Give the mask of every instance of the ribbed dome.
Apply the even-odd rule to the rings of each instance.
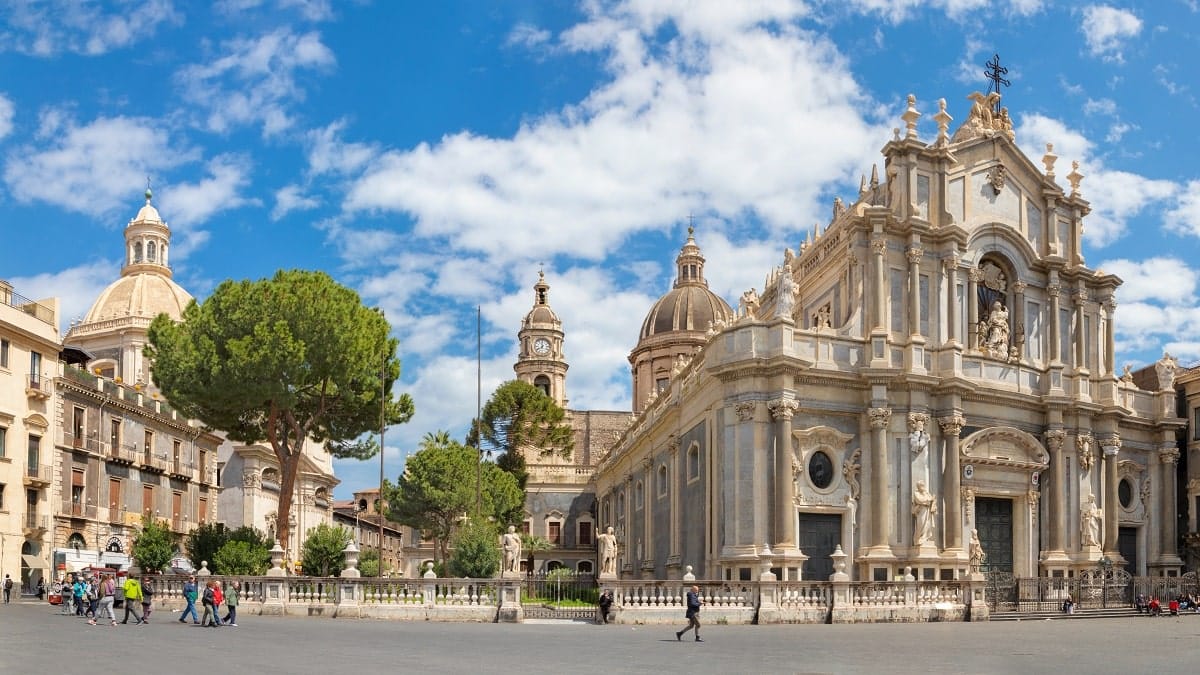
[[[639,338],[643,339],[663,333],[677,331],[706,331],[710,323],[722,318],[726,322],[733,320],[733,311],[725,301],[705,286],[697,285],[678,286],[669,291],[654,304],[643,323]]]
[[[525,316],[525,324],[539,324],[558,323],[560,320],[548,305],[537,305]]]
[[[699,247],[695,241],[693,228],[689,227],[687,239],[676,259],[677,274],[673,287],[654,304],[642,325],[639,340],[669,332],[680,331],[705,332],[711,322],[722,319],[729,323],[734,317],[734,313],[727,303],[709,289],[704,273],[705,260]]]
[[[191,295],[172,280],[160,274],[148,272],[124,276],[109,285],[100,295],[84,319],[85,324],[112,319],[134,316],[153,318],[161,313],[166,313],[175,321],[181,321],[183,311],[192,299]]]

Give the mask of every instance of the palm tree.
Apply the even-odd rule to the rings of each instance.
[[[528,573],[532,576],[534,569],[535,554],[555,548],[554,544],[544,537],[526,534],[521,534],[522,546],[522,550],[526,553],[527,557]]]

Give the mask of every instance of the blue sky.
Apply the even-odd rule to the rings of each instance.
[[[985,89],[984,62],[998,51],[1013,83],[1004,93],[1021,147],[1036,160],[1053,141],[1061,170],[1077,159],[1092,208],[1085,232],[1087,262],[1126,280],[1118,295],[1118,363],[1148,364],[1166,348],[1187,364],[1200,360],[1200,256],[1200,102],[1191,56],[1200,40],[1200,6],[1195,0],[1102,4],[972,0],[512,2],[325,2],[318,0],[229,0],[214,2],[17,2],[0,6],[0,274],[27,297],[60,297],[66,322],[81,316],[120,269],[123,225],[136,213],[149,175],[159,210],[173,229],[175,279],[200,299],[225,278],[262,278],[281,268],[322,268],[385,310],[401,343],[405,390],[415,396],[417,415],[388,435],[387,474],[394,477],[422,434],[444,428],[461,437],[475,406],[475,306],[483,308],[483,395],[512,375],[516,334],[542,263],[567,334],[569,404],[575,408],[630,409],[627,355],[647,308],[669,287],[689,214],[694,214],[711,286],[730,301],[762,278],[816,221],[826,222],[835,195],[850,201],[914,93],[924,141],[934,139],[936,100],[945,97],[955,127],[967,116],[969,92]],[[339,497],[377,481],[377,463],[338,462]]]

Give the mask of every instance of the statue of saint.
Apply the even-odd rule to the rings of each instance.
[[[795,304],[796,295],[798,290],[792,277],[792,270],[790,264],[785,264],[778,279],[776,287],[776,316],[782,318],[790,318]]]
[[[1155,363],[1155,369],[1158,381],[1160,391],[1169,390],[1173,388],[1176,372],[1178,368],[1177,360],[1167,352],[1164,352],[1163,357]]]
[[[510,525],[507,529],[507,531],[502,537],[502,542],[503,560],[502,573],[519,573],[519,562],[521,555],[522,544],[520,535],[515,532],[515,527]]]
[[[933,541],[933,517],[937,510],[934,495],[928,490],[924,480],[918,480],[913,492],[912,503],[912,513],[914,517],[913,541],[915,545],[922,545]]]
[[[988,314],[986,321],[986,351],[994,357],[999,358],[1007,358],[1009,351],[1009,327],[1008,323],[1009,315],[1008,311],[1000,301],[997,300],[993,302],[991,310]]]
[[[617,550],[617,541],[613,527],[609,526],[605,532],[597,536],[600,565],[600,573],[606,575],[615,575],[617,572],[616,568]]]
[[[912,456],[917,456],[927,449],[930,441],[929,434],[925,431],[926,419],[923,414],[912,413],[909,417],[910,435],[910,448]]]
[[[741,295],[741,302],[742,316],[752,318],[756,318],[760,303],[760,301],[755,289],[753,287],[745,292]]]
[[[1088,496],[1088,502],[1081,510],[1081,545],[1086,546],[1101,546],[1101,532],[1103,517],[1103,510],[1097,505],[1094,494]]]
[[[986,555],[983,549],[976,529],[972,529],[969,545],[969,552],[970,566],[972,573],[979,573],[986,558]]]

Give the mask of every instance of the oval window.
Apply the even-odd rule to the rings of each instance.
[[[1131,483],[1128,479],[1122,479],[1118,486],[1118,496],[1121,506],[1125,508],[1129,508],[1133,497],[1133,487]]]
[[[808,471],[811,483],[818,489],[824,489],[829,487],[832,483],[834,475],[833,464],[828,454],[818,451],[811,456],[808,465]]]

